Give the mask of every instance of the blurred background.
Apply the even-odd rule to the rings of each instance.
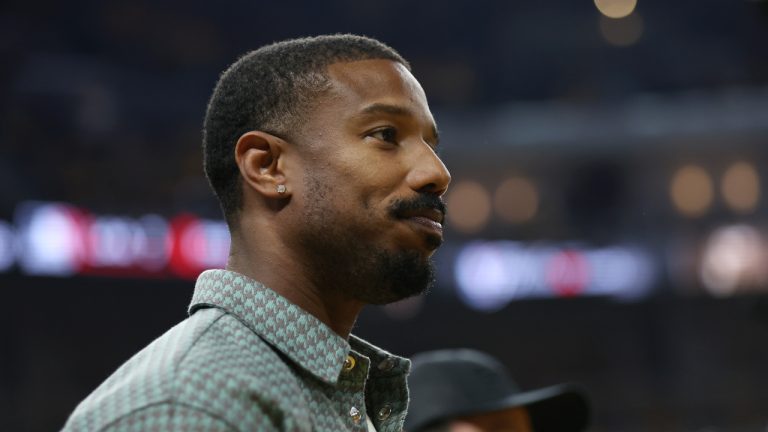
[[[400,355],[444,347],[474,347],[500,357],[524,389],[575,380],[588,388],[594,407],[593,431],[766,431],[768,427],[768,170],[768,2],[736,0],[663,1],[659,0],[446,1],[303,0],[194,2],[133,0],[5,1],[0,8],[0,290],[0,422],[5,430],[56,431],[79,401],[132,354],[184,317],[196,275],[204,268],[224,266],[229,237],[201,168],[200,133],[206,102],[219,73],[244,52],[279,39],[348,31],[376,37],[400,50],[427,91],[441,132],[444,160],[453,173],[446,244],[436,257],[439,282],[428,296],[364,311],[354,332]]]

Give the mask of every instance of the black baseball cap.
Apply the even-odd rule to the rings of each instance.
[[[590,412],[587,398],[581,388],[574,384],[561,384],[523,392],[509,375],[506,369],[499,361],[484,353],[469,349],[431,351],[419,354],[412,357],[412,367],[408,380],[410,397],[409,408],[404,427],[407,432],[416,432],[420,429],[438,422],[462,416],[480,414],[516,407],[525,407],[529,414],[534,432],[581,432],[588,426]]]

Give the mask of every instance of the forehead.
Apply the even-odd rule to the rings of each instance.
[[[375,104],[394,106],[403,108],[409,111],[420,120],[433,125],[434,121],[428,107],[426,96],[421,86],[407,68],[398,62],[378,59],[336,63],[328,66],[328,73],[332,86],[332,95],[327,101],[329,105],[335,105],[341,108],[350,115],[364,111],[368,107]]]

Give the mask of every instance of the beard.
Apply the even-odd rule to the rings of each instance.
[[[330,189],[316,179],[309,178],[307,188],[313,191],[313,201],[307,204],[304,214],[304,223],[299,236],[299,245],[303,248],[310,273],[320,288],[339,291],[346,296],[368,304],[386,304],[424,293],[434,284],[435,272],[432,260],[415,250],[391,251],[372,243],[366,243],[364,233],[371,233],[371,228],[358,226],[356,221],[365,221],[364,217],[352,220],[330,204],[327,198]],[[397,200],[390,211],[390,217],[394,217],[396,206],[404,204]]]

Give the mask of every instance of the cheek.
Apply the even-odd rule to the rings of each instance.
[[[348,190],[351,195],[356,196],[372,203],[378,201],[392,193],[397,187],[399,183],[391,171],[387,170],[377,166],[365,166],[363,167],[348,167],[339,177],[338,184]]]
[[[392,158],[380,158],[373,162],[359,165],[355,172],[358,184],[363,185],[370,194],[390,195],[405,183],[407,171],[403,165]]]
[[[405,183],[407,170],[401,159],[401,154],[397,150],[387,151],[372,147],[358,147],[357,151],[338,154],[322,169],[323,180],[329,182],[331,192],[338,195],[337,202],[346,202],[345,207],[351,204],[363,206],[366,210],[375,211],[382,209],[387,210],[397,197],[398,191]]]

